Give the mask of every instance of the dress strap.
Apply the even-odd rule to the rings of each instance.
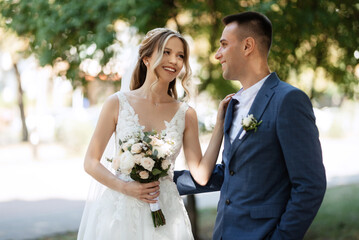
[[[119,91],[115,93],[117,96],[119,100],[120,105],[120,109],[122,104],[123,105],[126,99],[123,93]]]
[[[189,105],[185,102],[183,102],[181,106],[182,109],[181,110],[182,115],[181,113],[182,117],[183,118],[184,118],[186,113],[189,108]]]
[[[189,105],[185,102],[183,102],[181,107],[183,107],[182,111],[185,113],[186,113],[187,109],[188,111]]]
[[[135,113],[131,106],[130,105],[127,99],[127,98],[123,92],[118,91],[117,93],[116,91],[116,94],[119,100],[119,113],[124,110],[128,110],[131,114],[135,115]]]
[[[186,102],[182,102],[180,107],[177,112],[173,118],[169,123],[165,122],[167,127],[167,124],[172,125],[179,127],[180,131],[183,131],[185,124],[185,116],[187,109],[188,111],[189,106]]]
[[[129,109],[127,105],[126,106],[127,101],[126,97],[123,92],[118,91],[118,92],[114,93],[117,95],[119,102],[118,116],[117,127],[119,126],[119,123],[123,117],[124,117],[122,112],[127,109]]]

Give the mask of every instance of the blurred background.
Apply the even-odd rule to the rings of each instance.
[[[238,91],[241,84],[222,80],[220,64],[214,59],[223,27],[221,20],[224,16],[242,11],[254,10],[265,14],[272,20],[274,36],[269,61],[271,70],[277,72],[280,78],[305,91],[312,100],[319,130],[328,181],[328,189],[322,206],[305,239],[359,239],[359,2],[354,0],[281,0],[277,1],[243,0],[234,1],[206,0],[124,0],[120,1],[106,0],[68,1],[46,0],[23,1],[19,0],[0,0],[0,239],[75,239],[91,178],[83,170],[83,158],[103,103],[107,97],[121,88],[121,79],[132,62],[135,49],[146,32],[157,27],[166,27],[181,32],[189,42],[191,51],[190,62],[193,74],[189,87],[191,91],[190,105],[196,109],[199,119],[202,148],[206,148],[214,123],[219,100],[229,93]],[[218,193],[184,197],[196,239],[203,240],[211,239],[215,216]],[[175,168],[180,169],[186,168],[181,154]],[[183,97],[183,89],[178,85],[179,95]]]

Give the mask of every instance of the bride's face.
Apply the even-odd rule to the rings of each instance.
[[[157,72],[159,79],[163,81],[170,82],[178,76],[182,69],[184,64],[184,47],[182,41],[176,37],[171,37],[167,42],[163,51],[163,56],[160,64],[156,67],[155,71]],[[154,64],[157,54],[157,50],[153,55],[150,60],[150,64]]]

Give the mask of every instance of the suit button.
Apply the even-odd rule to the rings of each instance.
[[[226,205],[229,205],[231,203],[229,199],[226,200]]]
[[[230,173],[231,177],[232,176],[234,175],[234,171],[231,170]]]

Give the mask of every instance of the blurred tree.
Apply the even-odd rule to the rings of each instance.
[[[276,71],[284,81],[288,81],[292,75],[296,79],[301,79],[294,82],[307,92],[311,98],[316,98],[323,94],[327,93],[328,85],[318,87],[317,81],[321,79],[336,84],[344,95],[349,98],[358,97],[359,91],[359,67],[358,63],[359,55],[359,3],[351,0],[321,0],[317,1],[303,0],[260,1],[256,0],[226,1],[213,0],[201,1],[177,1],[183,11],[179,13],[189,17],[180,25],[180,29],[197,39],[205,40],[209,42],[202,47],[206,50],[201,51],[200,58],[203,67],[200,76],[202,81],[201,90],[207,89],[213,96],[222,97],[234,90],[232,84],[228,81],[223,81],[219,64],[214,61],[214,56],[223,27],[220,21],[224,16],[247,10],[262,12],[270,18],[273,24],[273,42],[271,52],[269,56],[269,63],[272,71]],[[298,77],[308,69],[312,69],[314,73],[309,80]],[[301,81],[308,82],[312,82],[307,89]]]
[[[317,1],[303,0],[299,1],[295,0],[286,0],[284,1],[273,1],[253,7],[256,10],[264,12],[272,20],[273,26],[274,36],[270,59],[270,64],[273,69],[278,72],[282,79],[287,80],[290,74],[297,76],[304,72],[308,68],[314,71],[311,81],[311,86],[306,90],[311,98],[316,98],[326,92],[327,88],[318,88],[316,82],[323,77],[330,81],[335,83],[348,98],[358,97],[359,89],[359,76],[358,72],[359,68],[358,62],[359,56],[355,57],[355,52],[359,51],[359,2],[351,0],[331,0],[327,1],[321,0]],[[322,71],[324,76],[319,76]]]
[[[0,49],[5,50],[10,55],[11,59],[8,60],[11,61],[12,69],[14,70],[16,81],[17,79],[18,99],[17,104],[18,104],[22,126],[22,141],[29,141],[29,134],[28,129],[26,124],[26,120],[24,102],[24,95],[22,87],[21,75],[18,69],[18,62],[21,58],[24,51],[28,46],[28,41],[18,38],[13,32],[4,30],[0,28]]]
[[[85,75],[87,74],[80,70],[80,63],[87,58],[91,58],[99,61],[104,65],[112,55],[113,51],[110,46],[114,42],[115,34],[113,23],[118,17],[120,7],[115,5],[120,5],[114,1],[104,1],[92,0],[80,2],[72,1],[39,0],[35,1],[0,1],[1,14],[5,19],[6,27],[13,29],[20,36],[29,39],[29,47],[25,53],[30,54],[35,54],[42,66],[49,64],[53,66],[60,65],[59,75],[64,75],[72,81],[73,86],[80,86],[86,84]]]
[[[28,51],[37,55],[42,65],[50,64],[54,65],[58,62],[64,61],[68,63],[67,68],[58,74],[64,74],[73,81],[74,86],[85,84],[85,75],[79,68],[81,61],[88,57],[98,60],[103,67],[115,51],[110,47],[116,39],[115,28],[115,21],[121,18],[139,29],[139,33],[144,33],[153,28],[173,24],[178,31],[191,35],[195,40],[195,51],[198,55],[202,68],[198,77],[201,79],[200,91],[206,90],[216,97],[222,97],[226,94],[237,89],[230,81],[222,81],[220,65],[213,59],[223,27],[221,20],[225,15],[247,10],[253,10],[263,12],[272,20],[274,28],[274,39],[271,53],[269,57],[271,69],[277,72],[283,80],[288,80],[291,75],[297,77],[308,68],[314,69],[314,76],[309,79],[312,84],[307,91],[311,97],[315,97],[321,92],[325,92],[326,88],[316,89],[316,83],[319,73],[323,72],[326,79],[337,84],[346,96],[351,97],[358,94],[358,76],[354,74],[358,69],[358,59],[353,56],[359,45],[358,31],[359,25],[359,4],[351,0],[320,0],[316,1],[304,0],[259,1],[255,0],[226,1],[214,0],[203,0],[199,1],[191,0],[130,0],[124,1],[102,0],[74,1],[41,0],[33,1],[1,0],[0,5],[1,13],[6,21],[6,26],[13,29],[18,35],[28,37],[30,44]]]

